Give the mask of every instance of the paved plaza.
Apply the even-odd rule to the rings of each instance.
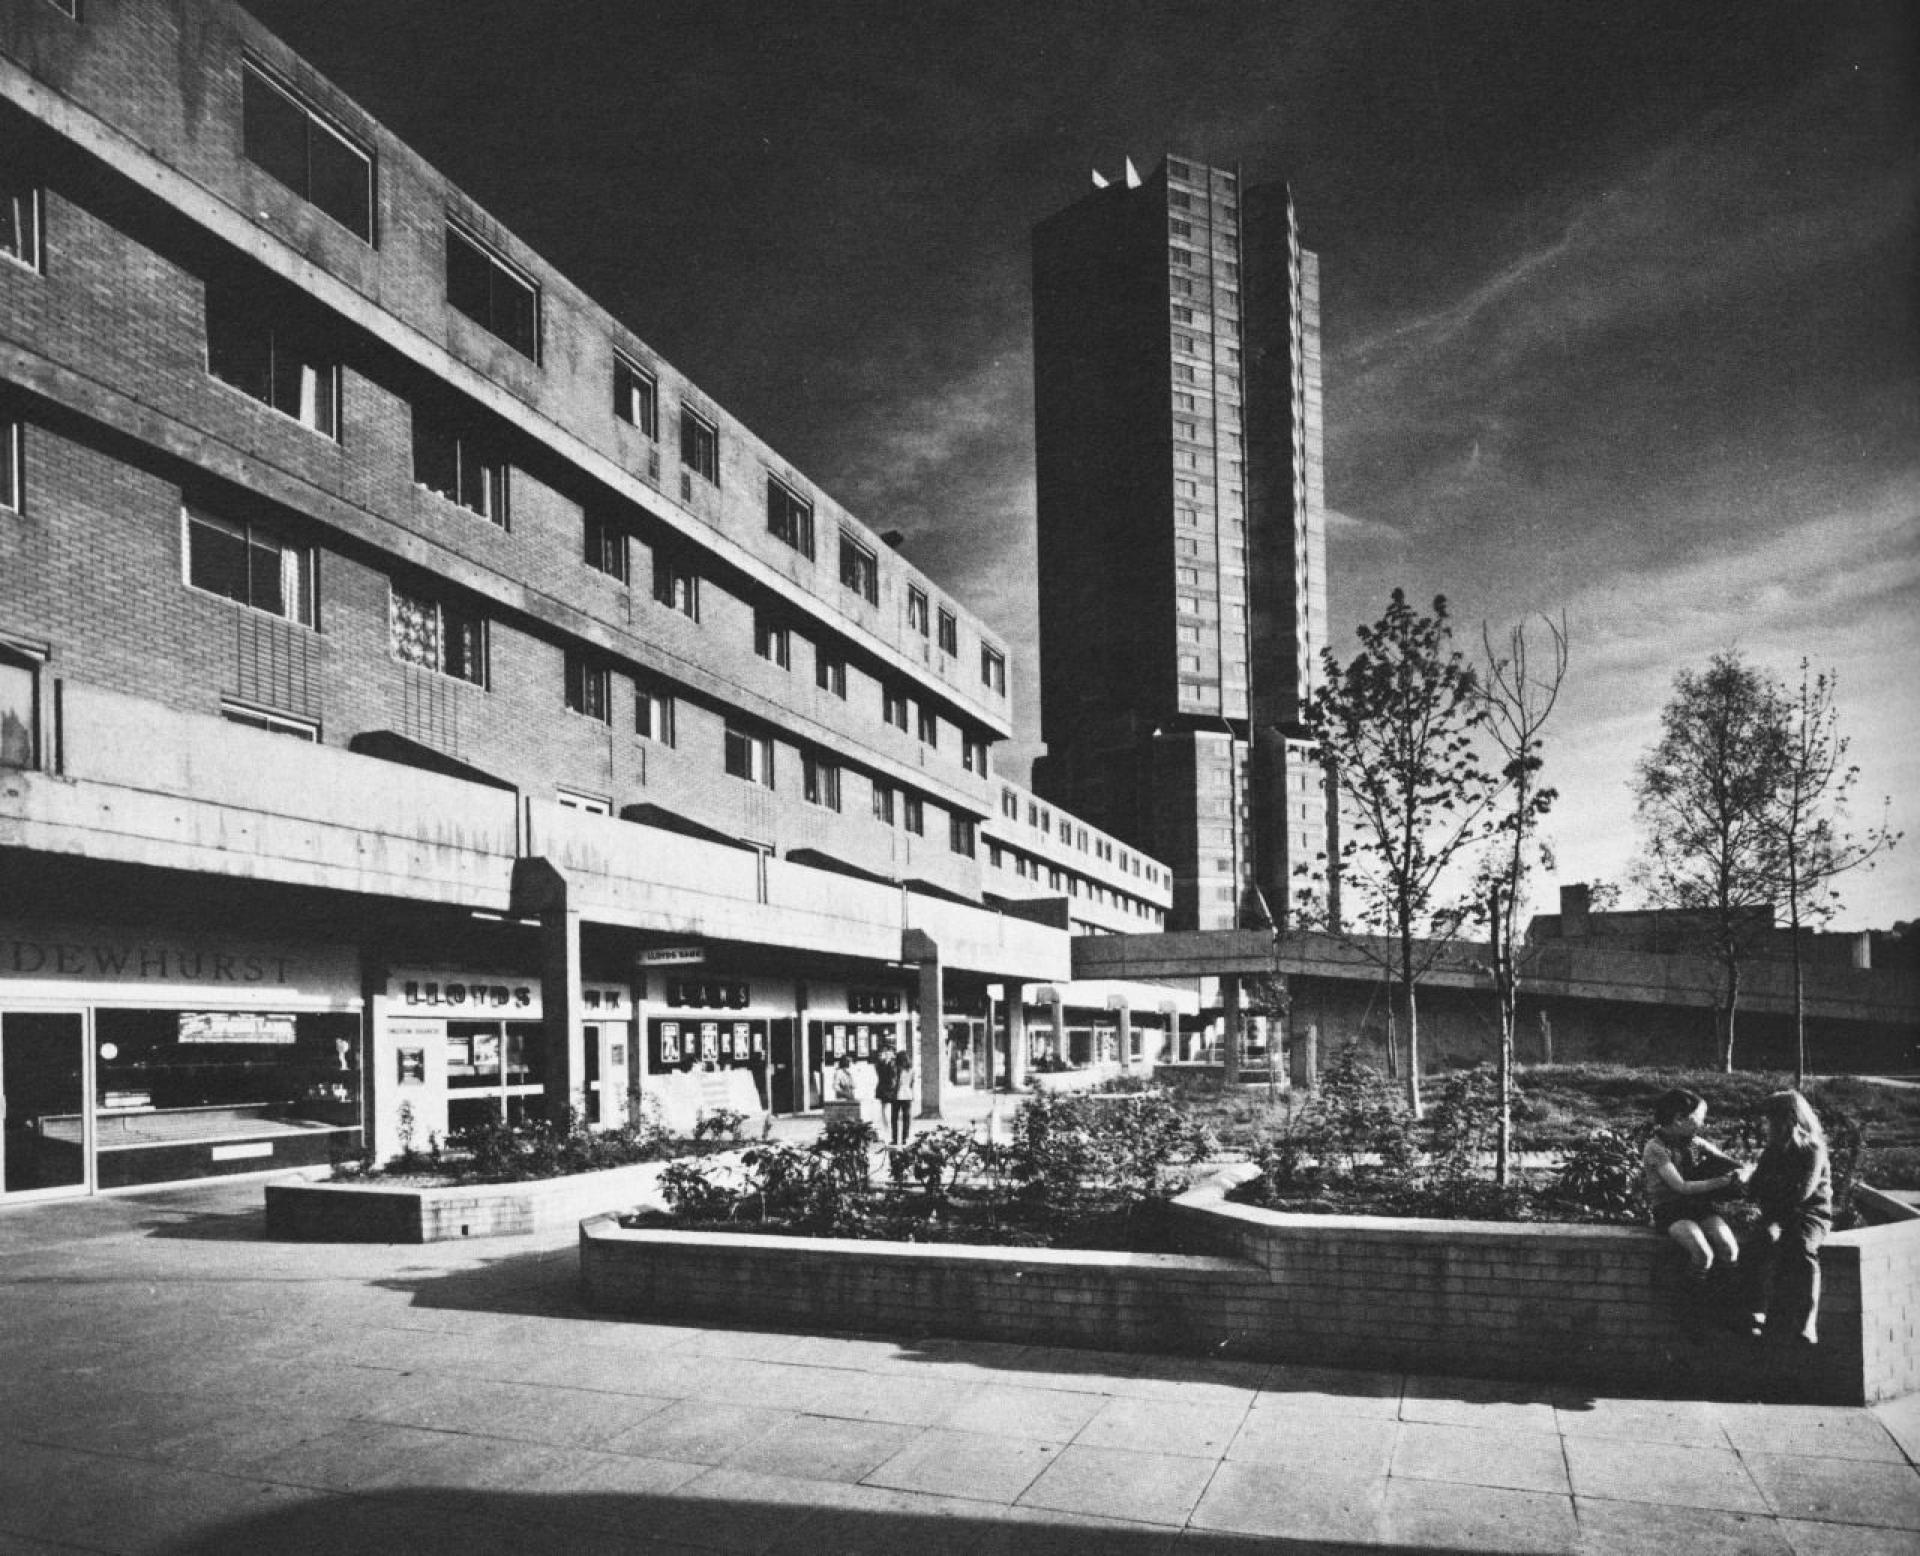
[[[953,1341],[806,1335],[597,1319],[577,1304],[573,1238],[558,1235],[423,1247],[297,1245],[266,1240],[257,1181],[5,1209],[0,1230],[0,1552],[649,1552],[1157,1553],[1435,1551],[1765,1553],[1858,1556],[1920,1549],[1920,1399],[1874,1410],[1604,1398],[1446,1379]]]

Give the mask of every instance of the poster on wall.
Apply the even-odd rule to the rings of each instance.
[[[718,1052],[723,1057],[731,1057],[733,1053],[733,1030],[731,1025],[721,1025],[718,1035]]]
[[[863,1024],[854,1026],[855,1040],[855,1051],[858,1058],[865,1059],[870,1056],[869,1037],[869,1028]]]
[[[719,1051],[719,1024],[714,1022],[705,1022],[700,1024],[700,1055],[703,1060],[717,1059]]]
[[[754,1023],[751,1034],[751,1046],[753,1055],[762,1056],[765,1052],[765,1029],[762,1023]]]
[[[425,1081],[425,1051],[423,1047],[408,1046],[397,1049],[398,1082],[402,1085],[423,1085]]]
[[[662,1022],[660,1026],[660,1054],[662,1064],[678,1064],[681,1060],[680,1024],[675,1022]]]
[[[752,1034],[750,1024],[746,1022],[735,1022],[733,1026],[733,1051],[738,1058],[746,1059],[753,1050]]]

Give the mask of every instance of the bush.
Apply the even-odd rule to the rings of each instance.
[[[736,1109],[720,1107],[709,1110],[703,1108],[697,1115],[693,1130],[693,1139],[699,1141],[707,1139],[733,1141],[741,1139],[747,1117],[746,1113]]]
[[[1320,1086],[1310,1106],[1309,1136],[1322,1160],[1336,1156],[1350,1175],[1359,1166],[1361,1156],[1372,1156],[1386,1172],[1406,1171],[1415,1159],[1415,1145],[1411,1119],[1397,1088],[1364,1059],[1357,1044],[1345,1044],[1322,1075]]]
[[[1477,1068],[1451,1072],[1439,1085],[1424,1122],[1431,1174],[1440,1180],[1465,1180],[1479,1176],[1483,1159],[1496,1145],[1498,1114],[1497,1075],[1485,1069]]]
[[[661,1173],[659,1187],[664,1203],[676,1215],[695,1222],[731,1219],[739,1206],[741,1195],[737,1189],[721,1181],[715,1170],[701,1167],[690,1162],[677,1160],[668,1164]]]
[[[1039,1092],[1023,1102],[1014,1119],[1003,1166],[1029,1199],[1062,1212],[1114,1195],[1135,1201],[1165,1194],[1172,1185],[1174,1167],[1199,1160],[1212,1149],[1211,1137],[1163,1090],[1106,1097]]]
[[[1554,1198],[1620,1222],[1633,1223],[1643,1219],[1641,1154],[1631,1140],[1613,1130],[1595,1130],[1565,1154],[1551,1190]]]

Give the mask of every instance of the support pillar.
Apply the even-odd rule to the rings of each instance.
[[[1124,1074],[1130,1074],[1134,1068],[1131,1054],[1132,1038],[1130,1005],[1125,999],[1121,997],[1116,1008],[1120,1070]]]
[[[1015,1094],[1023,1091],[1026,1083],[1028,1048],[1024,1009],[1025,985],[1010,982],[1004,986],[1006,994],[1006,1015],[1008,1034],[1008,1089]]]
[[[1241,1050],[1244,1015],[1243,1011],[1241,979],[1237,976],[1222,978],[1224,1010],[1223,1023],[1223,1087],[1238,1086],[1240,1079]]]
[[[940,1120],[945,1067],[943,970],[938,945],[922,931],[907,928],[903,933],[903,959],[918,966],[917,1014],[918,1038],[916,1069],[920,1087],[918,1118]]]
[[[1069,1059],[1064,1000],[1060,990],[1057,986],[1052,989],[1051,1019],[1055,1064],[1066,1064]]]
[[[541,1113],[549,1124],[564,1131],[574,1110],[584,1110],[584,1046],[581,1016],[580,913],[571,903],[569,885],[563,873],[545,859],[527,857],[515,861],[511,897],[515,915],[537,917],[540,925],[542,1041],[546,1061]]]

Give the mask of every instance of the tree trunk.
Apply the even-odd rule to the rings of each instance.
[[[1498,1057],[1495,1183],[1504,1189],[1510,1181],[1510,1163],[1512,1089],[1516,1016],[1516,983],[1511,945],[1511,914],[1502,912],[1500,889],[1496,886],[1490,892],[1492,956],[1500,1025],[1500,1041]]]
[[[1734,1069],[1737,1006],[1740,989],[1740,963],[1736,956],[1728,956],[1724,962],[1726,972],[1725,1001],[1721,1011],[1720,1064],[1723,1072],[1731,1074]]]
[[[1791,944],[1791,966],[1795,1040],[1795,1090],[1804,1090],[1807,1082],[1807,1052],[1798,870],[1797,861],[1789,847],[1788,860],[1788,897]]]
[[[1401,983],[1407,1033],[1407,1090],[1410,1112],[1416,1120],[1422,1115],[1416,993],[1411,935],[1403,930],[1401,938]]]

